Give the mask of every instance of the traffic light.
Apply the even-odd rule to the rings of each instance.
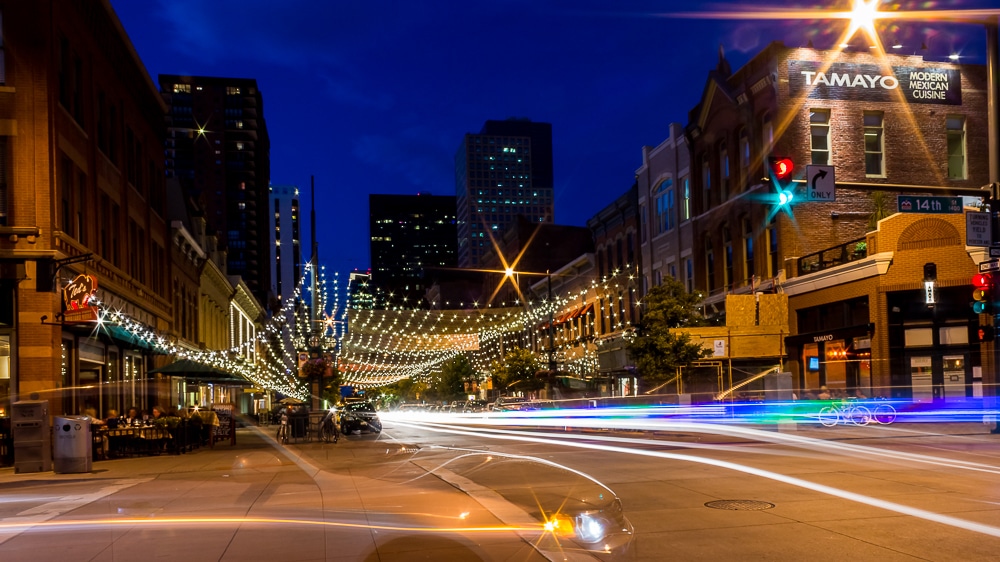
[[[770,157],[768,161],[769,163],[769,175],[776,192],[777,209],[789,212],[789,208],[793,201],[794,195],[794,186],[793,181],[794,163],[792,159],[785,157]]]
[[[978,341],[981,342],[990,342],[994,341],[995,337],[995,330],[993,326],[980,326],[977,331]]]
[[[993,282],[992,275],[988,273],[978,273],[972,277],[973,293],[973,300],[972,305],[973,311],[977,314],[984,314],[992,312],[992,298]]]

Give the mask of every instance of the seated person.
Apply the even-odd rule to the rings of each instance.
[[[119,421],[119,415],[116,409],[109,409],[106,416],[104,421],[108,428],[117,428]]]
[[[129,408],[128,412],[124,420],[125,425],[135,425],[141,422],[142,420],[136,408],[132,407],[133,408]]]

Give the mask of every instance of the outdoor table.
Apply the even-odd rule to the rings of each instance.
[[[129,427],[103,428],[99,431],[107,436],[109,453],[114,456],[141,454],[150,454],[162,452],[164,444],[173,438],[168,428],[153,426],[127,426]]]

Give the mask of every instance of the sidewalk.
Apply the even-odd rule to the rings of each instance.
[[[381,480],[364,461],[386,453],[385,449],[360,440],[329,444],[306,442],[284,446],[277,445],[267,428],[239,428],[236,445],[225,443],[181,455],[165,455],[96,461],[90,473],[60,474],[49,472],[15,474],[13,468],[0,468],[0,560],[7,562],[50,560],[62,562],[160,559],[253,561],[260,560],[332,561],[345,560],[399,561],[421,559],[545,560],[532,546],[469,496],[444,481],[420,471],[404,483]]]

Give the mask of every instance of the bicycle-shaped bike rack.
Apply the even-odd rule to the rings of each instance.
[[[893,423],[896,418],[896,409],[889,403],[870,404],[873,408],[867,405],[850,400],[844,400],[838,403],[833,403],[819,410],[818,418],[821,424],[827,427],[832,427],[841,423],[859,426],[863,426],[873,423],[885,425]]]

